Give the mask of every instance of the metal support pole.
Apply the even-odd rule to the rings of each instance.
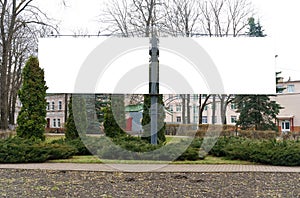
[[[151,144],[157,145],[158,120],[158,104],[159,84],[159,62],[158,58],[159,54],[158,45],[158,39],[157,37],[153,35],[151,39],[151,48],[150,53],[151,57],[150,62],[151,60],[150,67],[150,73],[149,71],[150,76],[149,93],[150,93],[151,101],[150,115],[151,119]]]

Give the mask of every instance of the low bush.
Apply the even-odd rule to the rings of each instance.
[[[17,137],[13,137],[15,138],[11,138],[4,140],[0,140],[0,163],[19,163],[40,162],[44,162],[51,159],[63,159],[68,158],[75,154],[75,149],[72,147],[66,145],[54,144],[45,143],[39,140],[33,139],[24,139]]]
[[[85,145],[80,138],[75,138],[77,139],[70,140],[62,139],[54,140],[50,143],[54,144],[58,144],[68,146],[70,146],[74,148],[76,152],[75,151],[75,155],[91,155],[90,151],[86,147]]]
[[[290,140],[276,141],[275,139],[269,140],[260,140],[236,137],[232,137],[228,138],[227,137],[219,138],[219,139],[213,148],[209,153],[212,155],[220,157],[225,157],[232,160],[243,160],[265,164],[273,165],[292,166],[300,166],[300,141],[288,141]]]
[[[127,136],[123,136],[114,139],[110,139],[106,137],[102,137],[96,142],[102,142],[92,146],[93,153],[97,154],[101,158],[108,159],[131,160],[160,160],[165,161],[176,160],[195,160],[199,159],[199,153],[197,152],[200,148],[191,147],[189,146],[190,142],[183,140],[179,142],[166,144],[152,145],[145,141],[137,137]],[[90,143],[94,142],[91,137],[88,137]]]
[[[276,131],[258,131],[252,130],[250,131],[246,130],[242,130],[237,133],[240,135],[238,136],[247,138],[252,139],[275,139],[277,136],[278,135]]]

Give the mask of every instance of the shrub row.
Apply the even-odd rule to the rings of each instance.
[[[234,137],[223,137],[218,140],[216,144],[210,152],[213,155],[218,157],[223,156],[229,159],[233,160],[237,159],[239,160],[243,160],[265,164],[273,165],[292,166],[300,166],[300,141],[291,141],[285,140],[281,141],[271,140],[255,140],[246,138]]]
[[[210,131],[212,130],[206,131],[199,130],[197,131],[189,131],[185,134],[189,136],[194,136],[199,138],[210,137],[226,137],[237,136],[252,139],[272,139],[276,138],[278,133],[274,131],[239,131],[237,132],[229,130],[217,131]]]
[[[63,159],[68,158],[75,154],[75,150],[72,146],[63,145],[55,143],[48,143],[42,142],[38,140],[32,139],[24,139],[17,137],[9,138],[5,140],[0,140],[0,163],[19,163],[40,162],[44,162],[51,159]]]
[[[242,131],[238,131],[238,136],[251,139],[275,139],[278,135],[279,134],[275,131],[258,131],[250,130],[252,131],[244,130],[240,130]]]
[[[174,143],[154,145],[152,145],[145,141],[137,137],[127,136],[122,136],[118,138],[111,139],[107,137],[91,137],[87,136],[84,140],[85,145],[87,146],[92,153],[104,159],[130,160],[161,160],[165,161],[176,160],[195,160],[200,159],[198,149],[196,148],[189,147],[190,142],[186,141],[182,141]]]

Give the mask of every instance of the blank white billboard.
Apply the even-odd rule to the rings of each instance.
[[[271,39],[263,38],[207,38],[160,38],[159,45],[160,52],[159,57],[160,68],[159,73],[160,93],[165,94],[184,93],[245,94],[274,94],[276,89],[275,80],[274,47]],[[49,93],[127,93],[144,94],[149,93],[149,53],[150,43],[148,38],[47,38],[39,40],[39,55],[40,65],[44,70]]]

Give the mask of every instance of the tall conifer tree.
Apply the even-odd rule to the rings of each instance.
[[[17,119],[18,126],[17,129],[17,136],[24,138],[29,138],[34,137],[45,141],[45,134],[44,136],[46,121],[45,119],[46,115],[46,105],[47,107],[46,98],[46,92],[47,88],[46,83],[44,79],[44,70],[39,67],[39,60],[35,57],[31,56],[27,62],[22,72],[23,82],[22,86],[19,92],[19,97],[21,101],[22,105],[21,110]]]

